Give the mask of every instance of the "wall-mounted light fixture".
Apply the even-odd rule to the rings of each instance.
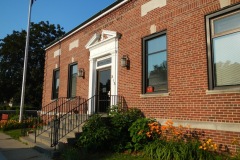
[[[78,77],[80,77],[84,78],[85,72],[83,68],[79,68],[78,73]]]
[[[121,66],[123,67],[127,67],[128,69],[130,65],[130,61],[127,55],[123,55],[121,59]]]

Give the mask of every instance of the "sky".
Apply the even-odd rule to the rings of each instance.
[[[36,0],[33,4],[32,8],[31,17],[31,22],[37,23],[41,21],[49,21],[50,24],[60,24],[61,27],[63,27],[65,32],[68,32],[76,27],[80,24],[85,21],[89,18],[105,8],[115,2],[117,0],[57,0]],[[28,16],[29,0],[0,0],[0,39],[2,39],[8,35],[12,34],[14,29],[16,31],[27,30]]]

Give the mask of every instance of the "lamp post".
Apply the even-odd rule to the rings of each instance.
[[[27,68],[28,56],[29,40],[30,27],[31,15],[31,8],[34,0],[29,0],[29,5],[28,18],[27,33],[26,38],[25,53],[24,62],[23,75],[22,84],[21,97],[20,110],[19,121],[21,124],[23,117],[23,109],[24,105],[25,91],[26,78]]]

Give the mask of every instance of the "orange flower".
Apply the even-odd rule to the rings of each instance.
[[[151,137],[151,133],[149,132],[146,133],[147,137],[151,138],[149,137]]]
[[[161,126],[161,130],[163,130],[163,131],[167,129],[167,127],[165,126]]]

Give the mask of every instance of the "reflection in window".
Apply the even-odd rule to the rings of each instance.
[[[111,58],[108,58],[97,62],[97,67],[103,66],[109,64],[111,64]]]
[[[209,60],[209,63],[214,63],[208,66],[210,66],[209,70],[213,73],[209,75],[210,79],[214,84],[209,88],[212,89],[218,87],[240,85],[240,44],[240,11],[235,12],[219,17],[209,19],[211,25],[212,30],[211,45],[211,55],[212,59]]]
[[[144,55],[145,71],[144,76],[145,74],[145,80],[143,85],[143,89],[144,93],[148,92],[167,92],[167,87],[168,89],[167,82],[167,55],[166,38],[166,34],[163,34],[159,35],[159,34],[156,36],[151,36],[144,39],[144,51],[145,51]],[[149,87],[153,89],[149,91]]]
[[[59,69],[55,70],[53,72],[53,78],[52,93],[52,99],[57,99],[58,98],[59,88]]]
[[[216,38],[213,39],[214,62],[215,81],[215,85],[218,86],[231,85],[235,85],[240,84],[240,32],[232,34],[231,34]]]
[[[77,76],[77,64],[72,64],[74,65],[70,65],[69,74],[69,82],[68,87],[69,85],[68,90],[68,97],[71,98],[75,97],[76,96],[76,92]]]

